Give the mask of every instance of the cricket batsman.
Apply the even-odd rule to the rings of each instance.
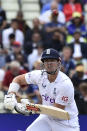
[[[63,120],[51,117],[52,116],[45,115],[41,115],[25,130],[28,131],[80,131],[78,119],[78,111],[74,98],[74,88],[72,83],[70,79],[67,75],[60,71],[61,65],[61,59],[58,52],[54,49],[50,48],[43,51],[42,55],[41,60],[43,63],[44,69],[42,70],[35,70],[25,74],[15,77],[9,87],[8,94],[6,95],[5,96],[4,102],[5,108],[12,110],[13,110],[17,102],[16,98],[16,94],[18,91],[21,85],[31,84],[35,84],[38,85],[40,94],[42,99],[42,103],[43,105],[52,106],[63,109],[64,110],[68,112],[70,116],[70,119],[68,120]]]

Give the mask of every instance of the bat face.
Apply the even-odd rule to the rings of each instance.
[[[69,117],[69,116],[68,112],[65,111],[59,108],[54,107],[50,106],[43,105],[37,104],[32,104],[31,102],[30,106],[28,103],[26,106],[27,110],[31,111],[30,110],[33,112],[39,114],[37,113],[41,114],[45,114],[49,116],[51,116],[55,118],[67,120],[71,119]]]
[[[65,111],[59,108],[50,106],[43,105],[37,104],[31,104],[33,103],[27,104],[17,103],[16,107],[15,105],[15,110],[19,113],[26,115],[30,115],[31,113],[34,114],[45,114],[54,118],[60,119],[63,120],[69,120],[70,118],[68,112]]]

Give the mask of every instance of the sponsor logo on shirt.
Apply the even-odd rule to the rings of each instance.
[[[62,101],[67,102],[68,101],[68,97],[67,96],[63,96],[62,99]]]
[[[46,95],[42,95],[42,98],[46,101],[48,101],[53,104],[54,102],[55,104],[55,99],[50,97]]]

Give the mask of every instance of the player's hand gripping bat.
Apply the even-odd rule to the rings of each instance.
[[[21,103],[17,103],[15,107],[15,110],[19,113],[26,115],[35,114],[45,114],[49,116],[51,116],[55,118],[66,120],[69,120],[70,119],[69,116],[68,112],[65,111],[61,109],[56,107],[43,105],[39,104],[35,104],[31,103],[27,104]]]

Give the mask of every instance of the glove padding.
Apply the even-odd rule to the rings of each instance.
[[[6,95],[5,96],[4,101],[4,105],[5,109],[13,110],[16,104],[17,104],[17,100],[16,99],[15,94],[11,94],[13,93]]]
[[[21,103],[24,104],[30,104],[31,103],[29,99],[21,99]]]
[[[26,104],[30,104],[29,100],[27,99],[21,99],[21,103],[17,103],[15,106],[15,110],[19,113],[25,115],[32,115],[32,111],[30,110],[31,111],[27,110],[26,105]]]

